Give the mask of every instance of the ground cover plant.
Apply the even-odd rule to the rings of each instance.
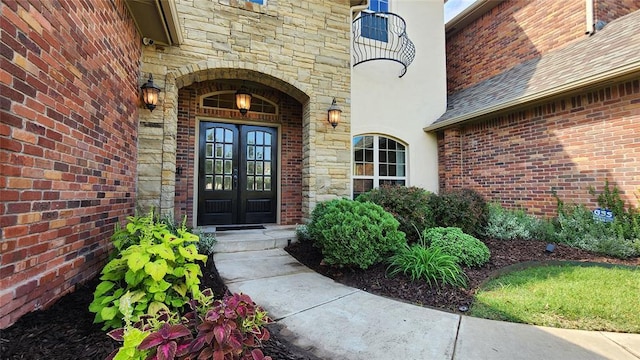
[[[590,330],[640,333],[640,322],[638,318],[637,307],[630,304],[640,304],[640,268],[615,267],[611,268],[569,264],[540,266],[512,272],[491,280],[480,289],[470,310],[470,315],[484,318],[556,327]]]

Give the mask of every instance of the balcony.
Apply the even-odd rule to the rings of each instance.
[[[403,18],[393,13],[383,12],[361,12],[358,17],[354,19],[352,24],[353,40],[353,66],[366,62],[376,60],[388,60],[396,62],[403,66],[399,78],[405,75],[408,67],[415,58],[415,46],[406,33],[406,23]]]

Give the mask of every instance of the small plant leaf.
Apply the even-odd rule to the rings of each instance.
[[[162,259],[157,260],[152,262],[148,262],[144,265],[144,269],[146,273],[152,277],[156,281],[161,281],[167,273],[167,264],[166,260]]]
[[[118,311],[116,307],[111,306],[109,307],[104,307],[100,312],[101,318],[104,320],[110,320],[114,319]]]
[[[94,293],[94,297],[99,297],[104,294],[115,286],[115,283],[108,281],[103,281],[97,286],[95,291]]]
[[[152,246],[147,249],[147,252],[152,254],[157,255],[163,259],[173,261],[175,260],[175,256],[174,252],[171,247],[171,246],[165,243],[161,243],[163,244],[157,244]]]
[[[150,255],[139,251],[137,251],[130,254],[127,260],[127,264],[132,271],[137,271],[143,268],[150,260]]]

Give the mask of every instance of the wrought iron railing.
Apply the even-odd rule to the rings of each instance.
[[[353,38],[353,66],[366,62],[374,60],[390,60],[401,64],[403,68],[399,77],[404,76],[408,67],[415,58],[415,46],[412,41],[408,38],[406,31],[406,23],[403,18],[393,13],[383,12],[361,12],[359,16],[353,20],[352,26]]]

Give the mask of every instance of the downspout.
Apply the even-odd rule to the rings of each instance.
[[[585,0],[586,2],[586,30],[585,34],[588,35],[592,35],[595,33],[594,16],[594,4],[595,0]]]

